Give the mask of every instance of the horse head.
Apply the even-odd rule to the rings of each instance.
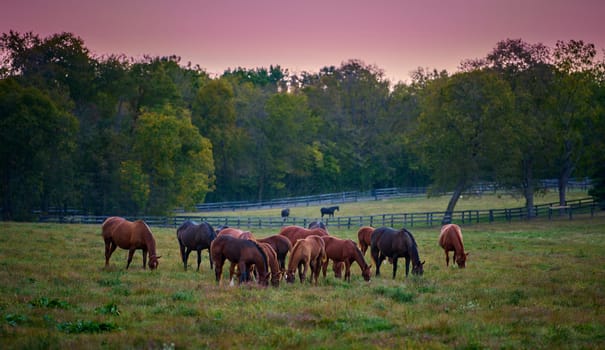
[[[158,259],[162,257],[160,256],[151,255],[149,258],[149,260],[148,265],[151,270],[157,269],[159,263]]]
[[[461,268],[465,268],[465,264],[467,257],[469,253],[462,253],[464,254],[457,255],[455,258],[456,262],[460,269]]]
[[[425,263],[425,261],[421,261],[423,262],[419,262],[416,266],[415,264],[412,269],[412,274],[421,276],[422,274],[423,276],[423,267]]]
[[[371,273],[371,269],[372,265],[368,265],[366,268],[362,268],[362,275],[365,281],[369,282],[370,281]]]
[[[285,279],[287,283],[294,283],[295,281],[295,271],[291,270],[287,270],[285,274]]]

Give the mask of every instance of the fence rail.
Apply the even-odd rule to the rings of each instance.
[[[530,213],[525,207],[501,209],[471,210],[455,211],[451,213],[451,223],[466,224],[519,221],[534,218],[546,218],[565,217],[571,219],[576,215],[587,214],[593,216],[598,209],[597,203],[591,197],[567,201],[564,206],[560,206],[558,202],[538,205],[534,206]],[[125,217],[130,220],[143,219],[151,226],[170,227],[178,228],[185,220],[206,221],[216,227],[223,225],[250,229],[279,228],[285,225],[296,225],[305,226],[319,218],[289,217],[284,220],[280,217],[236,216],[176,216],[163,217],[154,216],[134,217]],[[446,212],[419,212],[417,213],[403,213],[357,216],[341,216],[325,219],[324,222],[328,227],[352,229],[367,225],[376,227],[380,226],[401,227],[427,227],[440,226]],[[86,224],[101,224],[107,216],[98,216],[76,215],[69,216],[53,215],[39,216],[39,222],[73,223]]]

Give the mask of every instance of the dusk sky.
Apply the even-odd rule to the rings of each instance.
[[[553,47],[557,40],[579,39],[595,44],[600,54],[605,48],[605,0],[315,0],[216,0],[0,0],[0,33],[7,33],[11,30],[22,33],[30,31],[43,37],[62,32],[70,32],[83,39],[86,47],[96,56],[107,54],[123,54],[137,58],[145,54],[156,56],[178,55],[184,63],[197,64],[211,74],[222,74],[225,69],[238,67],[255,68],[278,65],[294,74],[303,71],[316,72],[326,66],[337,66],[350,59],[358,59],[384,70],[385,76],[393,82],[409,79],[409,73],[419,67],[442,69],[454,72],[462,60],[483,57],[501,40],[520,38],[529,43],[541,43]]]

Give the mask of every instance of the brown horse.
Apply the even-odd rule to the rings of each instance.
[[[259,276],[258,280],[260,285],[264,286],[268,285],[268,264],[267,257],[264,251],[257,242],[251,240],[234,238],[228,235],[219,235],[213,241],[210,248],[212,259],[215,264],[215,275],[217,283],[220,285],[223,267],[225,259],[237,265],[240,272],[239,283],[246,282],[251,280],[249,272],[254,264]]]
[[[295,280],[295,273],[298,268],[300,282],[303,283],[306,278],[306,274],[310,266],[311,274],[309,281],[313,281],[316,286],[318,279],[322,264],[325,262],[326,258],[324,241],[318,236],[313,235],[306,238],[298,240],[294,245],[292,249],[292,253],[289,262],[288,269],[286,273],[286,281],[292,284]]]
[[[235,238],[244,239],[254,240],[255,239],[253,235],[250,231],[244,231],[239,229],[228,227],[224,227],[226,228],[219,229],[217,235],[227,235],[231,236]]]
[[[358,237],[359,247],[363,255],[365,255],[368,248],[371,244],[371,236],[374,230],[374,228],[370,226],[362,226],[358,231]]]
[[[197,251],[197,271],[199,271],[201,262],[201,251],[204,249],[208,249],[210,264],[210,268],[213,269],[213,263],[210,254],[210,244],[216,237],[216,233],[213,228],[209,223],[205,222],[198,224],[192,221],[187,220],[177,229],[176,234],[180,249],[185,272],[187,269],[187,263],[189,255],[193,250]]]
[[[412,273],[416,275],[422,275],[424,262],[420,261],[416,242],[412,234],[404,228],[398,231],[391,228],[383,227],[374,230],[371,239],[371,255],[376,264],[376,276],[380,276],[380,266],[383,260],[389,257],[393,264],[393,280],[396,276],[398,257],[404,257],[406,266],[406,276],[408,276],[410,260],[412,261]]]
[[[279,234],[289,239],[293,247],[299,239],[303,239],[307,237],[312,235],[321,236],[326,236],[329,234],[323,229],[319,228],[311,229],[307,229],[303,227],[297,226],[286,226],[281,229]]]
[[[149,252],[149,268],[153,270],[157,268],[159,264],[158,259],[161,257],[156,255],[156,245],[155,240],[149,227],[144,221],[140,220],[132,222],[120,217],[108,217],[102,225],[102,234],[105,244],[105,266],[109,267],[109,259],[117,247],[129,250],[126,270],[131,263],[135,250],[141,249],[143,256],[143,268],[146,268],[147,255]]]
[[[464,268],[466,260],[468,253],[464,253],[463,238],[460,227],[455,224],[445,224],[441,229],[439,237],[439,245],[444,249],[446,258],[446,266],[449,266],[449,251],[453,251],[454,253],[453,259],[460,268]]]
[[[271,283],[274,287],[278,287],[282,276],[282,269],[280,269],[278,260],[277,255],[275,251],[269,243],[266,243],[257,241],[259,246],[265,253],[267,258],[268,265],[271,271]]]
[[[287,254],[291,251],[292,247],[290,240],[283,236],[279,235],[273,235],[265,238],[257,239],[258,242],[262,242],[270,244],[273,249],[275,250],[280,267],[283,272],[286,268],[286,258]]]
[[[350,282],[350,267],[353,262],[357,262],[362,270],[362,275],[365,281],[369,281],[371,274],[371,265],[367,264],[360,250],[357,246],[354,241],[346,239],[341,239],[331,236],[325,236],[321,237],[325,244],[326,260],[323,264],[323,271],[324,279],[326,276],[326,272],[329,260],[334,260],[335,271],[338,263],[344,262],[345,268],[345,275],[344,277],[346,281]]]

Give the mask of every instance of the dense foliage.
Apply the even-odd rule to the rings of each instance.
[[[454,191],[448,210],[453,210],[459,194],[476,181],[493,181],[521,191],[530,209],[539,178],[559,178],[562,187],[570,177],[602,174],[604,70],[594,46],[581,41],[559,42],[555,49],[514,40],[501,41],[487,57],[464,62],[461,71],[453,74],[420,69],[412,74],[410,83],[400,82],[392,86],[379,68],[353,59],[337,67],[323,67],[319,72],[292,74],[278,66],[254,69],[232,68],[219,77],[210,77],[200,66],[182,65],[178,56],[133,59],[117,55],[96,57],[89,52],[82,39],[67,32],[42,38],[32,33],[10,32],[0,36],[0,196],[3,219],[27,219],[34,210],[77,208],[93,214],[164,214],[176,207],[189,207],[201,201],[252,200],[350,190],[367,190],[378,187],[432,185],[434,193]]]

